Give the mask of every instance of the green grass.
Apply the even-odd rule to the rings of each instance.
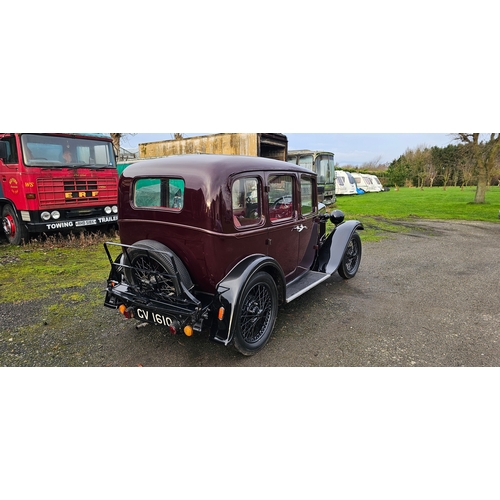
[[[473,204],[475,187],[466,188],[462,191],[459,187],[449,187],[445,190],[435,187],[421,190],[417,188],[402,188],[398,191],[392,188],[389,192],[373,193],[368,193],[361,195],[337,197],[336,207],[344,211],[347,219],[370,217],[377,217],[385,219],[407,219],[414,218],[454,220],[471,220],[495,222],[500,222],[499,216],[500,206],[500,187],[492,187],[486,192],[486,204]]]
[[[113,239],[109,236],[89,236],[62,238],[50,238],[43,242],[36,241],[20,247],[3,245],[0,248],[0,303],[14,303],[49,297],[57,291],[68,290],[67,294],[62,297],[72,301],[77,301],[81,299],[81,295],[78,289],[88,284],[106,280],[110,269],[110,265],[103,247],[103,241]]]

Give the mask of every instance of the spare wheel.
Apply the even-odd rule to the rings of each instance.
[[[154,240],[141,240],[125,250],[122,257],[122,263],[125,267],[123,269],[125,277],[128,283],[139,286],[143,289],[150,288],[156,292],[166,293],[167,295],[178,294],[182,293],[180,287],[176,287],[176,280],[172,280],[168,275],[174,275],[175,271],[170,256],[164,253],[171,254],[181,280],[184,285],[188,290],[192,288],[193,284],[189,274],[185,266],[179,257],[168,247]]]

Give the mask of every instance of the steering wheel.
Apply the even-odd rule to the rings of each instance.
[[[276,209],[286,207],[291,204],[291,197],[287,196],[285,196],[278,198],[273,204],[273,208]]]

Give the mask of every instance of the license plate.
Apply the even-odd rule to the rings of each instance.
[[[169,317],[152,311],[139,308],[136,308],[136,318],[157,325],[170,327],[173,323],[173,319]]]
[[[91,219],[93,220],[76,221],[75,223],[75,227],[80,227],[92,225],[96,225],[97,224],[97,220],[95,219]]]

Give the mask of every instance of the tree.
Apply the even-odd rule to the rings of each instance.
[[[429,176],[431,164],[432,165],[430,152],[424,145],[420,145],[414,150],[406,149],[405,156],[409,164],[410,170],[410,174],[412,183],[416,180],[417,185],[422,191]]]
[[[131,135],[131,136],[136,134],[128,133],[110,133],[113,143],[113,149],[114,147],[115,154],[118,159],[122,159],[121,156],[121,139],[126,136]]]
[[[460,164],[461,160],[458,149],[458,146],[454,145],[449,145],[444,148],[440,148],[436,146],[432,147],[431,150],[432,161],[435,166],[437,174],[442,181],[443,185],[443,189],[445,191],[451,178],[454,178],[455,187],[458,181],[460,170]]]
[[[114,150],[115,150],[115,155],[118,157],[120,153],[120,147],[121,137],[126,134],[118,133],[110,133],[111,138],[112,138]]]
[[[361,170],[377,170],[381,161],[382,157],[381,154],[373,159],[367,162],[364,162],[360,167]]]
[[[395,186],[396,191],[398,191],[400,186],[404,185],[405,182],[410,172],[410,167],[407,158],[403,155],[398,158],[398,159],[393,161],[389,166],[387,170],[387,177],[389,181]]]
[[[110,133],[111,138],[112,138],[114,150],[115,150],[115,154],[119,157],[120,153],[120,145],[122,137],[126,136],[127,135],[133,135],[135,134],[117,133]],[[173,135],[174,139],[182,139],[184,134],[182,133],[174,133]]]
[[[454,139],[459,141],[469,146],[475,165],[477,176],[477,187],[474,200],[474,203],[485,203],[485,195],[489,180],[495,168],[500,150],[500,133],[490,133],[489,140],[485,141],[481,140],[481,133],[457,133]]]

